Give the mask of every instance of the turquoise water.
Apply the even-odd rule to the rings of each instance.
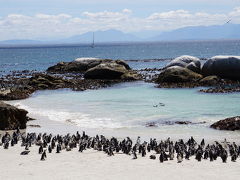
[[[198,92],[198,88],[192,89],[163,89],[155,88],[153,84],[140,82],[122,83],[109,88],[96,90],[90,90],[82,92],[75,92],[68,90],[46,91],[41,91],[36,93],[29,99],[18,101],[14,101],[13,103],[31,112],[31,116],[41,119],[49,120],[66,124],[70,124],[81,129],[94,129],[102,132],[106,131],[127,132],[131,135],[137,133],[146,135],[150,133],[154,135],[185,136],[193,135],[198,136],[204,135],[213,138],[226,137],[233,138],[240,137],[240,132],[230,132],[213,130],[209,128],[210,124],[218,120],[228,117],[239,115],[240,99],[240,94],[207,94]],[[169,121],[177,121],[179,120],[184,121],[199,122],[206,121],[206,124],[176,125],[165,125],[164,122]],[[146,123],[154,121],[158,123],[158,127],[145,127]]]
[[[35,124],[40,124],[43,128],[28,128],[27,131],[45,131],[61,133],[78,130],[87,130],[93,133],[93,135],[97,132],[120,136],[136,136],[141,135],[145,137],[161,136],[168,137],[188,137],[192,135],[199,137],[205,136],[209,139],[222,139],[226,137],[230,139],[240,139],[240,135],[239,131],[235,132],[219,131],[215,130],[209,128],[210,124],[218,120],[228,117],[239,115],[240,105],[240,94],[235,93],[231,94],[207,94],[199,93],[197,89],[161,89],[155,88],[153,84],[140,82],[117,84],[110,88],[80,92],[75,92],[68,90],[46,91],[39,91],[29,98],[24,100],[10,102],[29,111],[29,115],[37,120],[28,123]],[[132,60],[140,60],[138,61],[127,61],[133,69],[150,68],[160,68],[166,65],[170,61],[141,61],[145,59],[163,59],[174,58],[183,55],[190,55],[202,58],[209,58],[216,55],[240,55],[240,40],[234,41],[216,41],[172,42],[147,43],[129,44],[97,44],[95,48],[91,48],[88,46],[43,47],[13,48],[0,47],[0,76],[14,70],[45,70],[50,66],[60,61],[71,61],[79,57],[91,57],[117,59]],[[206,121],[206,124],[176,125],[165,125],[165,121],[189,121],[196,123]],[[148,122],[156,122],[159,127],[145,127]]]

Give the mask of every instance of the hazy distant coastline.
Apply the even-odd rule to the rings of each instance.
[[[240,24],[223,24],[225,25],[203,26],[190,26],[166,32],[150,31],[127,33],[118,30],[112,29],[104,31],[94,31],[95,37],[95,43],[97,44],[132,43],[144,43],[149,42],[153,43],[157,42],[174,41],[190,41],[223,40],[233,40],[240,39]],[[87,45],[91,43],[93,38],[93,32],[88,32],[86,33],[72,36],[68,38],[55,40],[47,40],[41,41],[43,40],[23,39],[15,39],[0,41],[0,47],[5,47],[5,46],[9,47],[16,46],[30,46],[28,45],[42,47],[49,46],[47,47],[56,46],[60,47],[63,46],[72,46]],[[152,37],[148,37],[152,35]]]

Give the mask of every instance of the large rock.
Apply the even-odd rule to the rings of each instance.
[[[99,65],[99,64],[104,63],[110,63],[114,62],[121,65],[125,66],[126,69],[130,69],[130,68],[127,63],[121,60],[116,60],[116,61],[108,59],[89,58],[78,58],[74,60],[76,61],[68,62],[61,62],[56,65],[53,66],[48,68],[47,71],[50,72],[65,73],[74,72],[81,73],[86,71],[89,69]]]
[[[206,77],[205,77],[198,82],[203,85],[212,86],[217,84],[222,80],[220,79],[216,76],[208,76]]]
[[[240,80],[240,56],[215,56],[208,60],[203,66],[202,71],[204,76],[214,75],[218,76],[222,78],[238,80]]]
[[[110,62],[106,63],[102,63],[92,68],[91,68],[85,72],[84,77],[87,79],[123,79],[128,76],[127,75],[129,71],[125,66],[126,65],[119,64],[116,62]],[[125,77],[124,75],[125,73]]]
[[[178,83],[179,82],[194,82],[200,80],[202,77],[203,76],[190,70],[189,69],[178,66],[172,66],[162,71],[159,75],[156,81],[157,82],[159,83],[164,82]]]
[[[240,116],[236,116],[236,117],[227,118],[223,120],[218,121],[210,126],[212,128],[220,130],[229,130],[233,131],[236,130],[240,130]]]
[[[26,115],[27,115],[28,112],[25,110],[16,108],[16,107],[9,105],[3,102],[0,102],[0,130],[11,130],[19,128],[23,129],[26,128],[26,123],[28,119]]]
[[[174,66],[178,66],[182,67],[187,68],[197,73],[200,73],[201,71],[201,66],[200,59],[192,56],[185,55],[183,56],[178,57],[173,60],[168,64],[167,63],[166,68],[168,68]]]
[[[37,74],[35,75],[29,79],[29,81],[28,86],[29,84],[32,88],[33,87],[38,90],[41,89],[54,89],[63,88],[67,86],[70,82],[60,77],[57,77],[45,74]]]

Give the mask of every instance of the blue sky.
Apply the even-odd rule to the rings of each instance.
[[[227,19],[232,19],[232,23],[240,23],[240,0],[134,0],[49,0],[0,0],[0,40],[13,39],[52,39],[62,37],[67,37],[89,31],[96,30],[117,29],[126,32],[133,32],[150,30],[162,32],[186,26],[206,25],[223,24]]]

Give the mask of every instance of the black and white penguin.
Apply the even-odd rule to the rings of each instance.
[[[183,157],[181,153],[179,153],[181,152],[177,153],[177,162],[180,163],[183,161]]]
[[[41,156],[41,159],[39,160],[44,161],[47,156],[46,155],[46,151],[45,149]]]
[[[39,150],[39,154],[42,154],[43,152],[43,147],[44,146],[40,145]]]

